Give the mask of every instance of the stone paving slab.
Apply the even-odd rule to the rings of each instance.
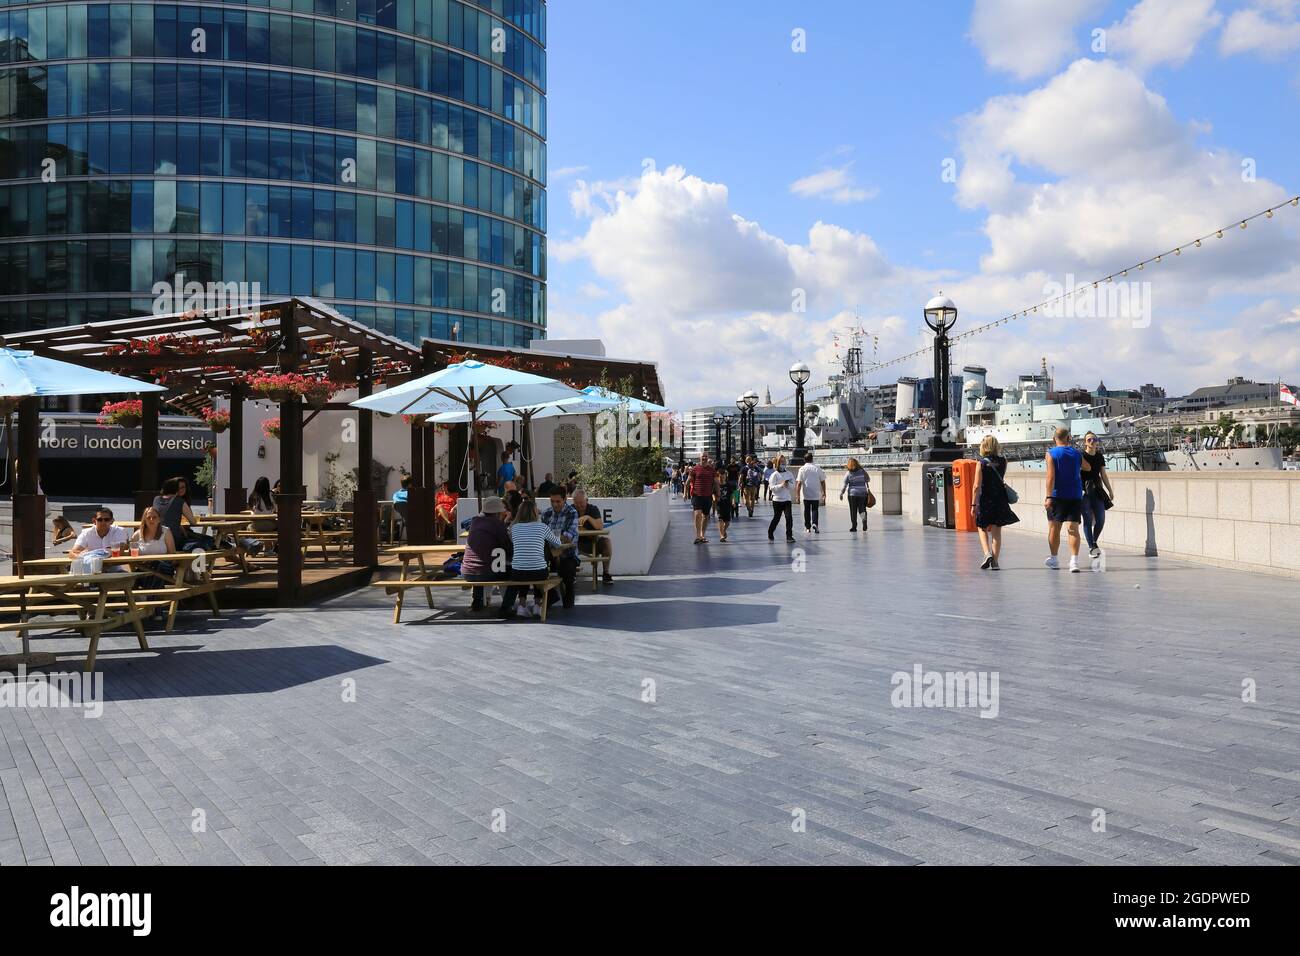
[[[469,617],[459,596],[440,596],[452,610],[408,605],[408,624],[389,624],[390,604],[371,588],[303,610],[234,612],[216,622],[189,615],[177,634],[153,634],[149,653],[121,634],[105,638],[99,653],[107,700],[99,720],[65,709],[0,708],[0,865],[31,864],[835,864],[1296,864],[1300,858],[1300,643],[1294,627],[1300,582],[1134,555],[1113,556],[1105,575],[1043,569],[1043,543],[1011,535],[1000,572],[980,572],[977,540],[873,515],[869,534],[850,535],[832,510],[822,534],[769,544],[761,516],[734,523],[730,542],[693,546],[688,512],[678,504],[653,573],[593,595],[580,584],[578,607],[542,623]],[[922,671],[997,672],[997,716],[982,718],[978,707],[894,707],[892,675]],[[33,642],[78,668],[83,642],[40,636]],[[1254,681],[1256,701],[1242,702],[1243,681]]]

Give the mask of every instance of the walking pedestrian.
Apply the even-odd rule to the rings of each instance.
[[[846,463],[846,471],[839,497],[843,500],[847,492],[851,524],[850,531],[856,533],[858,529],[858,516],[861,515],[862,529],[864,533],[868,530],[867,523],[867,496],[869,488],[869,477],[857,458],[850,457]]]
[[[980,458],[972,490],[972,507],[982,549],[985,556],[981,570],[1000,570],[1001,528],[1019,521],[1012,510],[1004,478],[1007,465],[1005,458],[1000,455],[1000,445],[996,437],[986,434],[979,447]]]
[[[699,462],[689,471],[688,482],[688,492],[691,496],[695,531],[694,544],[706,543],[707,524],[713,505],[719,494],[719,481],[717,472],[706,452],[701,452]]]
[[[806,533],[819,533],[819,507],[826,499],[826,477],[824,471],[812,461],[812,451],[807,451],[804,463],[799,470],[796,485],[796,500],[803,500],[803,517]]]
[[[1045,459],[1046,473],[1046,506],[1049,525],[1048,538],[1050,554],[1044,564],[1053,571],[1059,568],[1058,555],[1062,525],[1067,525],[1071,554],[1069,569],[1072,573],[1079,573],[1077,560],[1080,543],[1079,528],[1081,516],[1083,493],[1081,473],[1082,455],[1071,443],[1071,434],[1068,427],[1059,427],[1055,433],[1055,445],[1048,452]]]
[[[770,478],[774,470],[772,460],[768,460],[763,469],[761,482],[763,497],[764,500],[770,500],[770,491],[769,486]]]
[[[1091,558],[1099,558],[1101,554],[1099,543],[1101,533],[1105,525],[1106,511],[1112,504],[1114,495],[1109,478],[1099,440],[1094,432],[1090,431],[1085,434],[1081,465],[1084,490],[1082,505],[1083,528]]]
[[[772,470],[768,478],[773,506],[773,516],[768,529],[768,540],[774,540],[774,533],[783,515],[784,517],[787,542],[794,542],[792,513],[793,503],[793,493],[796,477],[786,468],[784,456],[778,455],[773,464]]]
[[[749,455],[746,459],[742,477],[744,502],[748,517],[752,517],[757,501],[759,487],[762,482],[762,470],[755,456]]]

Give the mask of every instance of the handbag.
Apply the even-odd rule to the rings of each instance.
[[[866,494],[866,506],[868,509],[873,508],[876,504],[876,498],[869,488]]]
[[[1007,485],[1003,476],[986,459],[981,459],[982,464],[986,465],[990,471],[997,476],[1002,485],[1008,504],[1014,504],[1018,502],[1019,498],[1018,494],[1012,486]]]

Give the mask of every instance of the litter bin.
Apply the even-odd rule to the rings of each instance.
[[[941,528],[953,528],[952,465],[946,464],[929,464],[923,466],[923,486],[924,490],[923,513],[923,522],[928,525]]]
[[[969,532],[976,530],[972,506],[972,496],[977,470],[979,463],[972,459],[961,459],[952,464],[952,501],[956,530]]]

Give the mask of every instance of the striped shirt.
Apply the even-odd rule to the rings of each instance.
[[[841,496],[846,490],[850,497],[865,497],[868,490],[869,477],[864,469],[860,469],[846,473],[841,491]]]
[[[511,524],[510,530],[513,554],[511,565],[512,570],[533,571],[542,570],[548,567],[545,545],[562,546],[563,542],[541,521]]]

